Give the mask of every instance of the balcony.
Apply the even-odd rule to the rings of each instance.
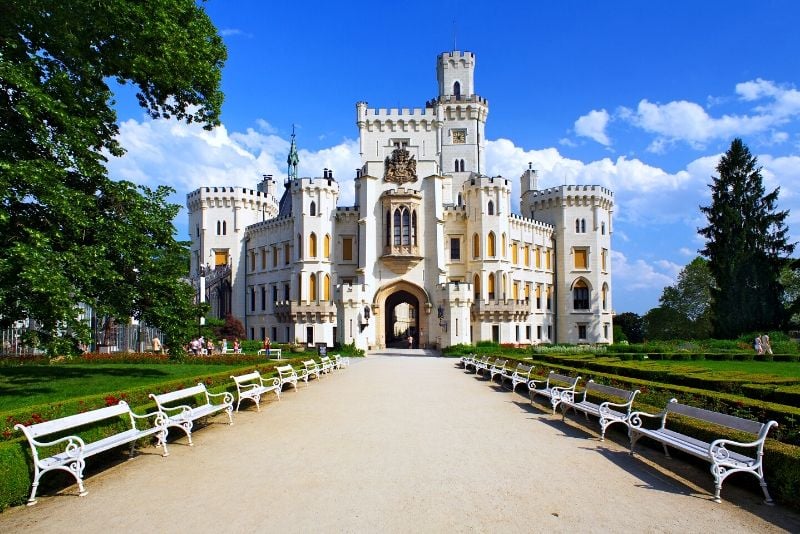
[[[417,245],[393,245],[389,246],[384,246],[383,253],[380,260],[395,274],[404,274],[417,265],[422,258]]]
[[[336,305],[332,302],[325,301],[315,302],[303,301],[299,302],[293,301],[277,301],[274,305],[274,313],[280,322],[331,322],[335,321],[336,313]]]
[[[483,316],[490,315],[497,317],[501,316],[520,320],[525,318],[531,313],[531,304],[530,300],[520,299],[491,299],[487,300],[477,299],[472,304],[472,310],[473,315]]]

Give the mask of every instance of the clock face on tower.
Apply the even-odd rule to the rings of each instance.
[[[466,144],[466,130],[462,129],[455,129],[451,131],[452,133],[452,140],[453,144]]]

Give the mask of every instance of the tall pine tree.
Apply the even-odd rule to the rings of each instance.
[[[712,309],[714,332],[717,337],[730,338],[748,332],[779,328],[786,318],[781,300],[782,289],[779,280],[783,257],[790,255],[796,247],[787,240],[788,230],[784,222],[789,212],[776,210],[779,188],[766,195],[762,181],[761,168],[742,140],[737,138],[722,157],[716,169],[719,176],[711,179],[712,205],[700,207],[709,224],[698,231],[706,238],[705,248],[700,251],[709,261],[709,267],[717,285],[712,290]]]

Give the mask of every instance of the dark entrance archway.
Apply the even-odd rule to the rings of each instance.
[[[401,290],[393,293],[387,297],[385,303],[384,338],[386,342],[386,347],[409,349],[408,336],[412,336],[414,349],[419,347],[419,318],[420,314],[418,297],[407,291]]]

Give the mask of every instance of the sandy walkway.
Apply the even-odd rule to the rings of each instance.
[[[282,403],[269,403],[260,414],[251,409],[236,415],[234,427],[217,423],[196,432],[194,448],[185,447],[185,437],[170,445],[171,456],[163,459],[151,448],[134,460],[105,470],[85,482],[90,495],[78,499],[74,485],[61,495],[43,496],[35,507],[19,507],[0,514],[1,532],[393,532],[544,532],[751,532],[800,531],[798,515],[781,508],[759,505],[759,495],[726,484],[721,505],[710,501],[711,478],[707,471],[688,469],[689,483],[673,471],[662,472],[641,459],[630,459],[625,448],[611,441],[600,442],[577,423],[567,424],[537,408],[529,408],[523,396],[504,392],[457,369],[449,358],[378,357],[356,360],[350,368],[285,394]],[[659,461],[681,471],[680,463]]]

